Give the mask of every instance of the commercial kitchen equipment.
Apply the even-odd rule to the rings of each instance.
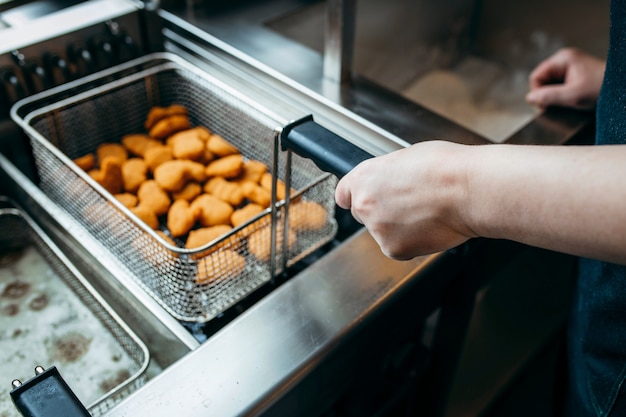
[[[127,265],[109,252],[66,209],[39,187],[39,174],[31,156],[31,144],[8,116],[10,107],[21,99],[38,94],[59,94],[115,76],[111,69],[127,68],[126,77],[146,68],[132,67],[146,54],[164,51],[179,57],[286,120],[299,120],[313,115],[316,122],[372,155],[379,155],[421,140],[445,136],[468,144],[489,144],[489,140],[348,70],[345,55],[352,37],[331,25],[327,33],[345,41],[339,52],[328,47],[325,69],[321,55],[295,45],[267,28],[251,24],[248,17],[284,16],[314,2],[238,2],[229,6],[211,2],[176,4],[119,0],[94,0],[83,2],[12,1],[0,5],[0,15],[6,27],[0,31],[2,88],[0,162],[2,191],[19,203],[45,230],[108,303],[145,342],[157,370],[147,383],[105,416],[156,415],[389,415],[400,412],[442,416],[471,312],[479,279],[477,266],[482,256],[480,241],[451,251],[400,263],[384,257],[369,234],[341,210],[336,209],[337,237],[208,320],[200,323],[175,315],[132,277]],[[555,112],[538,116],[508,139],[513,143],[565,143],[589,124],[577,114]],[[339,9],[349,19],[351,2],[331,2],[330,17]],[[333,80],[332,54],[343,53],[344,66]]]

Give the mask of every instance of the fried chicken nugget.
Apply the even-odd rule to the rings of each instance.
[[[174,158],[171,148],[167,146],[160,144],[160,145],[148,148],[144,154],[144,160],[148,166],[152,173],[160,164],[173,160]]]
[[[261,262],[266,262],[270,260],[271,244],[271,226],[266,226],[251,234],[248,238],[247,246],[249,251]],[[296,233],[290,229],[287,235],[287,250],[291,250],[295,245],[297,241]],[[280,251],[282,247],[283,237],[283,227],[279,226],[276,234],[277,250]]]
[[[117,194],[122,193],[124,184],[121,167],[122,162],[118,158],[113,156],[114,157],[105,157],[105,159],[101,161],[100,169],[89,171],[89,175],[109,192],[112,194]]]
[[[121,168],[125,192],[136,193],[142,183],[143,183],[147,180],[148,172],[148,167],[144,160],[140,158],[130,158],[123,163]]]
[[[97,158],[101,166],[103,162],[106,158],[114,158],[118,159],[120,163],[124,162],[128,158],[128,154],[126,150],[123,145],[116,143],[104,143],[97,146],[96,152]]]
[[[256,183],[260,183],[262,177],[267,171],[267,166],[260,161],[256,160],[249,160],[244,162],[243,168],[241,174],[235,179],[238,181],[251,181]]]
[[[157,216],[151,208],[141,205],[139,205],[130,209],[139,219],[147,224],[151,228],[156,230],[159,226],[159,222]]]
[[[137,192],[137,196],[139,201],[139,205],[150,208],[158,217],[167,213],[171,205],[171,201],[168,193],[163,190],[155,180],[148,180],[142,183]]]
[[[224,249],[215,252],[201,260],[198,264],[195,279],[196,284],[201,285],[211,284],[223,280],[233,278],[245,271],[246,263],[245,258],[240,254],[232,250]]]
[[[272,173],[264,173],[261,178],[259,182],[262,187],[271,193],[272,187]],[[276,191],[276,195],[278,200],[282,200],[286,198],[286,187],[285,183],[281,180],[277,179]],[[296,192],[292,187],[292,195]]]
[[[202,194],[194,200],[191,204],[197,219],[203,226],[207,227],[221,224],[226,225],[230,225],[230,217],[234,211],[233,207],[229,204],[218,198],[210,194]]]
[[[228,181],[221,177],[214,177],[207,181],[204,187],[204,191],[209,193],[225,201],[233,206],[237,206],[241,205],[244,199],[242,188],[238,183]]]
[[[170,232],[173,237],[179,237],[188,233],[193,227],[195,225],[196,219],[194,211],[190,206],[189,201],[180,199],[182,200],[175,200],[168,211],[167,220],[167,226]]]
[[[185,244],[185,248],[191,249],[200,247],[226,234],[232,230],[232,227],[228,225],[215,225],[217,226],[205,227],[190,231]]]
[[[210,152],[219,157],[223,157],[226,156],[240,153],[238,148],[219,135],[214,133],[215,134],[211,134],[206,143],[207,148]]]
[[[205,161],[206,141],[210,134],[206,128],[201,127],[197,127],[176,133],[169,137],[166,141],[167,145],[171,147],[174,157],[178,159],[188,159],[196,161]]]
[[[308,200],[302,200],[290,205],[289,210],[289,224],[296,232],[305,231],[319,231],[323,229],[327,222],[327,211],[322,205],[316,202]]]
[[[250,203],[240,209],[234,211],[231,217],[231,224],[236,227],[246,222],[259,214],[264,211],[265,208],[258,204]]]
[[[128,208],[132,208],[136,206],[138,203],[138,199],[134,194],[128,193],[123,193],[119,194],[115,194],[114,197],[118,200],[125,206]]]
[[[249,181],[245,181],[241,183],[241,189],[245,198],[252,202],[260,205],[264,207],[268,207],[271,203],[271,193],[267,190],[261,186],[253,182]]]
[[[177,104],[173,104],[167,107],[155,106],[151,108],[148,114],[144,124],[146,130],[150,130],[157,122],[169,116],[178,115],[187,115],[187,108],[181,105]]]
[[[89,171],[95,168],[95,156],[92,152],[83,156],[74,159],[73,162],[80,168],[85,171]]]
[[[226,178],[236,178],[242,172],[243,166],[243,156],[239,154],[222,157],[207,164],[205,172],[207,177],[211,177],[220,176]]]
[[[171,192],[175,192],[179,191],[190,181],[203,182],[205,179],[204,165],[200,163],[188,160],[171,160],[163,163],[156,167],[154,171],[154,178],[159,185],[165,190]]]
[[[199,183],[195,182],[189,182],[179,191],[172,193],[172,199],[177,200],[182,199],[191,202],[203,192],[202,187]]]
[[[162,140],[180,131],[190,129],[191,124],[186,114],[184,115],[174,115],[165,117],[154,124],[149,130],[149,136],[157,140]]]
[[[162,143],[149,137],[148,135],[142,134],[131,134],[123,136],[121,143],[127,150],[130,154],[141,157],[145,157],[144,156],[147,150],[153,147],[162,145]]]

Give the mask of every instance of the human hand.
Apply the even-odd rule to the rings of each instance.
[[[529,78],[530,90],[526,97],[526,101],[541,108],[552,106],[560,106],[583,110],[591,110],[595,108],[604,76],[605,62],[575,48],[563,48],[539,64],[531,73]]]
[[[440,141],[428,141],[382,156],[364,161],[341,179],[337,186],[335,196],[337,204],[344,209],[349,209],[356,220],[365,225],[386,256],[395,259],[409,259],[419,255],[425,255],[452,248],[476,236],[465,223],[463,209],[468,207],[462,203],[467,200],[467,188],[463,152],[466,146]]]

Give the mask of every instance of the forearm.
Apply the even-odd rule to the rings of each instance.
[[[498,145],[468,147],[467,174],[467,200],[463,214],[467,224],[477,236],[507,239],[562,252],[620,263],[626,263],[626,145],[583,147],[565,146],[561,147]]]

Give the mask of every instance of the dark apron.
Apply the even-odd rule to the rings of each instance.
[[[568,330],[568,360],[570,383],[568,404],[566,416],[615,416],[626,417],[626,311],[626,267],[592,260],[581,259]],[[596,143],[600,145],[621,144],[626,143],[626,0],[611,0],[611,18],[610,41],[606,73],[597,109]],[[626,211],[626,200],[623,207]]]

